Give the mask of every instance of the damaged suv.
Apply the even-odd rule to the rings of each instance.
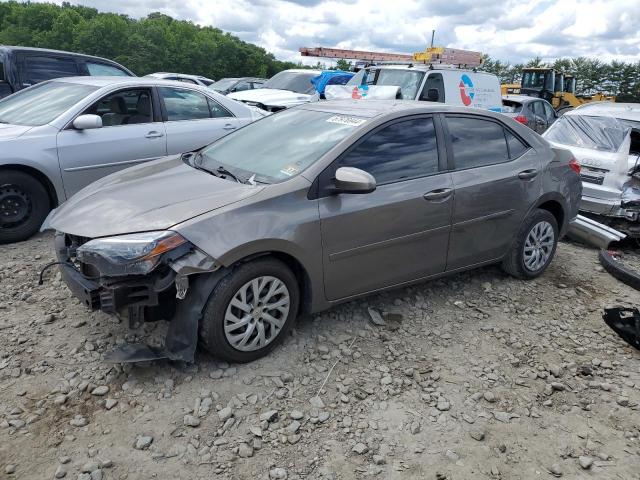
[[[571,149],[581,166],[581,176],[583,184],[583,196],[581,201],[580,210],[597,220],[621,231],[633,238],[640,238],[640,104],[627,104],[607,102],[597,102],[581,106],[564,114],[543,136],[554,145]]]
[[[108,355],[113,362],[160,358],[193,361],[198,340],[212,354],[233,362],[247,362],[265,355],[285,336],[298,314],[317,312],[361,295],[499,262],[508,273],[527,280],[543,273],[553,258],[557,242],[577,213],[581,190],[577,166],[568,150],[554,148],[525,126],[492,112],[420,102],[400,101],[361,102],[350,100],[307,104],[271,115],[232,133],[198,151],[134,167],[101,179],[81,191],[50,215],[45,226],[56,230],[55,242],[62,275],[69,287],[87,306],[120,316],[134,326],[144,321],[169,320],[168,334],[162,349],[130,344]]]

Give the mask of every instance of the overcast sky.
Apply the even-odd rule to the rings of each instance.
[[[211,25],[233,33],[242,39],[260,45],[283,60],[301,61],[297,48],[319,46],[410,53],[421,50],[429,43],[432,29],[436,30],[436,45],[479,50],[495,58],[513,63],[540,56],[545,59],[584,56],[631,61],[640,61],[640,0],[374,0],[112,0],[108,2],[95,0],[81,0],[73,2],[95,7],[102,11],[124,13],[136,18],[158,11],[202,25]]]

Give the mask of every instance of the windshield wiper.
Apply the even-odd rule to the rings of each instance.
[[[217,167],[216,172],[219,173],[223,179],[225,175],[230,177],[239,183],[247,184],[247,180],[240,177],[234,174],[224,167],[224,166],[221,165]]]

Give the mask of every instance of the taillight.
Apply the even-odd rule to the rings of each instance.
[[[519,115],[513,118],[520,123],[525,124],[523,125],[528,125],[528,121],[527,117],[522,115]]]
[[[581,170],[581,167],[577,160],[574,158],[572,158],[569,162],[569,167],[579,175]]]

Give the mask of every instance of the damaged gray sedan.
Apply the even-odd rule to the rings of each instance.
[[[248,362],[267,354],[283,338],[299,314],[317,312],[361,295],[498,262],[507,272],[524,280],[541,276],[553,258],[558,240],[576,214],[581,191],[577,165],[568,150],[556,149],[527,128],[492,112],[419,102],[371,102],[345,101],[308,104],[269,116],[228,135],[201,150],[139,166],[108,176],[83,189],[49,216],[45,226],[56,230],[55,242],[62,275],[68,286],[88,307],[117,315],[135,326],[145,321],[169,320],[168,334],[162,348],[128,344],[107,356],[112,362],[165,358],[193,361],[197,342],[214,355],[234,362]]]

